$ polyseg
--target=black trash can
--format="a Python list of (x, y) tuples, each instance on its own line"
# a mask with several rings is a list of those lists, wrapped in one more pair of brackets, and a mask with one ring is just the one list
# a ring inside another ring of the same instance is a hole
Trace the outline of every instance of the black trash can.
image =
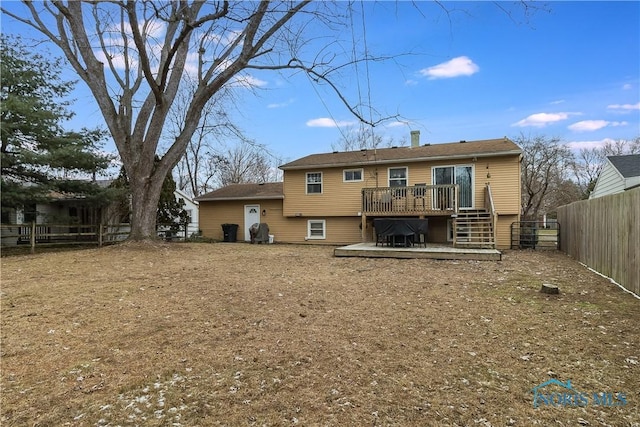
[(226, 242), (236, 242), (237, 238), (238, 224), (222, 224), (223, 234), (223, 241)]

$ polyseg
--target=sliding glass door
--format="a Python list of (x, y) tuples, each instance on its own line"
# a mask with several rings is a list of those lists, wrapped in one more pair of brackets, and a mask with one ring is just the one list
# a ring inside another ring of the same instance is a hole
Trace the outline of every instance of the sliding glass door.
[[(473, 166), (469, 165), (457, 166), (433, 167), (433, 181), (434, 185), (443, 185), (456, 184), (459, 186), (458, 201), (459, 208), (473, 208)], [(434, 209), (452, 209), (452, 195), (442, 191), (434, 195)]]

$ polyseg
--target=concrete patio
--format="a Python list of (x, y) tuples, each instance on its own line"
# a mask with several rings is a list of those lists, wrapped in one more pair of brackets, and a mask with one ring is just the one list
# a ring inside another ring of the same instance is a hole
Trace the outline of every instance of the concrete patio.
[(493, 249), (457, 248), (448, 245), (430, 244), (423, 246), (400, 247), (378, 246), (373, 242), (366, 242), (341, 247), (334, 249), (334, 256), (339, 257), (354, 257), (387, 258), (422, 259), (463, 260), (483, 260), (498, 261), (502, 259), (502, 254), (499, 250)]

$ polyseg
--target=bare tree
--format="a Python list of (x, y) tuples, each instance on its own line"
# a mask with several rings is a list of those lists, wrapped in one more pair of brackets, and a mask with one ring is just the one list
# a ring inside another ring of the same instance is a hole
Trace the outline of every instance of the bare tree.
[(398, 141), (394, 140), (391, 136), (386, 138), (381, 134), (374, 132), (374, 128), (370, 126), (361, 126), (358, 128), (353, 127), (344, 129), (341, 137), (336, 143), (332, 143), (331, 146), (334, 151), (355, 151), (363, 149), (370, 149), (397, 146), (403, 146), (407, 145), (407, 141), (405, 137)]
[[(91, 90), (112, 136), (131, 184), (132, 195), (131, 240), (151, 239), (155, 236), (156, 208), (165, 176), (173, 169), (185, 152), (200, 122), (205, 104), (227, 86), (233, 84), (251, 84), (246, 72), (252, 70), (293, 70), (308, 73), (313, 81), (327, 84), (360, 120), (367, 121), (350, 105), (332, 80), (333, 72), (344, 68), (345, 63), (336, 64), (337, 56), (329, 51), (340, 45), (325, 43), (318, 48), (320, 41), (313, 39), (313, 34), (339, 34), (346, 22), (339, 3), (311, 2), (227, 2), (177, 1), (157, 2), (115, 1), (105, 2), (55, 1), (40, 2), (23, 1), (27, 11), (24, 15), (1, 8), (2, 12), (38, 30), (60, 48), (75, 71)], [(167, 118), (187, 71), (194, 73), (198, 84), (183, 112), (185, 118), (184, 126), (163, 154), (159, 152), (160, 142)], [(154, 166), (154, 157), (161, 154), (160, 161)], [(320, 24), (325, 30), (318, 31)]]
[(636, 154), (640, 153), (640, 136), (630, 140), (622, 139), (606, 141), (600, 150), (604, 157), (608, 156), (619, 155)]
[(640, 137), (636, 137), (635, 139), (629, 140), (622, 139), (606, 141), (603, 146), (588, 149), (584, 148), (580, 149), (574, 167), (575, 178), (579, 186), (582, 190), (582, 198), (587, 199), (593, 190), (604, 165), (607, 156), (631, 154), (635, 154), (640, 153)]
[[(217, 168), (222, 157), (220, 145), (224, 145), (224, 141), (231, 139), (245, 139), (241, 130), (231, 120), (228, 111), (237, 107), (236, 87), (226, 87), (221, 90), (205, 104), (200, 122), (188, 144), (184, 154), (179, 161), (174, 170), (177, 186), (181, 190), (194, 197), (205, 193), (216, 187), (215, 178), (218, 173)], [(197, 89), (197, 82), (187, 75), (184, 80), (184, 86), (177, 96), (168, 118), (166, 137), (169, 145), (184, 128), (186, 118), (182, 112), (188, 107), (191, 98)]]
[[(177, 176), (177, 187), (192, 196), (198, 196), (221, 186), (235, 183), (264, 182), (272, 182), (281, 179), (280, 171), (277, 167), (280, 159), (264, 146), (246, 138), (242, 130), (233, 123), (228, 113), (231, 106), (236, 107), (239, 101), (236, 95), (237, 88), (227, 87), (208, 102), (203, 110), (201, 120), (188, 145), (184, 155), (177, 164), (174, 172)], [(179, 93), (169, 116), (169, 126), (168, 139), (172, 140), (174, 136), (179, 134), (184, 126), (185, 117), (181, 113), (187, 105), (190, 97), (198, 85), (187, 77), (186, 88)], [(229, 147), (230, 141), (237, 141)]]
[(519, 145), (523, 152), (521, 181), (522, 195), (522, 215), (525, 220), (537, 220), (540, 214), (551, 211), (561, 204), (566, 204), (566, 197), (560, 197), (559, 192), (565, 191), (570, 177), (570, 172), (573, 168), (574, 158), (573, 154), (568, 147), (560, 143), (560, 139), (541, 136), (528, 137), (523, 134), (513, 140)]
[(232, 184), (270, 182), (277, 179), (277, 166), (270, 162), (267, 152), (261, 147), (250, 142), (245, 141), (228, 149), (216, 157), (218, 161), (216, 178), (219, 185), (224, 186)]

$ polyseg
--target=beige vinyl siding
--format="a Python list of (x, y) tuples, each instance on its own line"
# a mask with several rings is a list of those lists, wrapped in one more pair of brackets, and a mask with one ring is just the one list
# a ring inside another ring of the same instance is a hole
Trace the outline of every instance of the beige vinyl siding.
[(201, 201), (199, 205), (199, 225), (204, 237), (211, 238), (217, 240), (223, 240), (222, 225), (226, 223), (238, 224), (239, 228), (238, 233), (238, 240), (244, 240), (244, 230), (249, 228), (252, 224), (244, 224), (244, 206), (248, 204), (256, 205), (260, 205), (260, 210), (266, 210), (266, 215), (261, 217), (261, 221), (269, 224), (270, 234), (275, 235), (275, 239), (278, 240), (279, 236), (275, 234), (287, 229), (286, 220), (282, 214), (282, 200), (269, 200), (249, 200), (227, 201)]
[(284, 207), (284, 215), (291, 217), (299, 216), (310, 217), (317, 216), (321, 217), (328, 216), (357, 216), (361, 208), (361, 191), (363, 187), (375, 186), (375, 175), (371, 173), (372, 168), (363, 168), (363, 181), (343, 182), (343, 168), (324, 168), (312, 172), (322, 172), (323, 179), (322, 186), (322, 194), (306, 194), (306, 173), (312, 171), (287, 170), (284, 174), (284, 192), (285, 196)]
[(454, 162), (450, 161), (441, 161), (428, 163), (428, 168), (413, 168), (410, 172), (410, 185), (421, 183), (432, 185), (433, 168), (449, 166), (472, 166), (474, 183), (474, 209), (484, 209), (484, 191), (486, 184), (490, 182), (495, 208), (499, 213), (516, 214), (520, 212), (520, 165), (519, 156), (509, 156), (507, 157), (499, 157), (459, 159)]
[(448, 243), (448, 227), (447, 223), (450, 218), (446, 217), (432, 217), (428, 219), (428, 227), (427, 242), (432, 243)]
[[(476, 175), (483, 189), (486, 183), (490, 183), (495, 208), (499, 215), (519, 215), (521, 208), (521, 203), (520, 164), (519, 157), (496, 158), (489, 162), (485, 161), (478, 161)], [(487, 174), (491, 175), (487, 179)]]
[[(297, 218), (286, 218), (286, 226), (284, 230), (278, 234), (282, 237), (275, 239), (280, 242), (295, 243), (330, 244), (346, 244), (357, 243), (361, 241), (360, 227), (360, 217), (327, 217), (313, 216), (315, 217)], [(325, 220), (325, 239), (308, 239), (308, 220)]]
[[(328, 168), (308, 170), (285, 170), (284, 175), (284, 215), (292, 217), (297, 215), (305, 217), (316, 216), (357, 216), (361, 209), (361, 189), (365, 187), (387, 187), (389, 183), (388, 172), (390, 168), (407, 167), (408, 187), (419, 183), (432, 184), (433, 167), (469, 165), (473, 167), (474, 181), (474, 208), (481, 210), (484, 206), (484, 190), (486, 183), (490, 183), (496, 209), (501, 214), (518, 214), (520, 210), (520, 165), (519, 156), (503, 156), (501, 157), (473, 158), (416, 163), (404, 162), (363, 167), (363, 180), (355, 182), (343, 182), (343, 171), (350, 168)], [(306, 172), (323, 172), (323, 185), (322, 194), (306, 194)]]
[[(360, 226), (361, 222), (360, 217), (329, 217), (325, 218), (308, 218), (311, 219), (325, 219), (326, 223), (326, 240), (314, 240), (313, 243), (342, 244), (346, 244), (357, 243), (361, 241), (361, 235)], [(306, 220), (305, 222), (305, 232), (306, 230)]]
[(495, 234), (496, 244), (496, 249), (509, 249), (511, 246), (511, 224), (515, 222), (519, 221), (519, 215), (499, 215)]
[[(238, 236), (239, 241), (244, 240), (244, 230), (252, 224), (244, 224), (244, 206), (248, 204), (259, 204), (261, 210), (266, 210), (266, 215), (261, 217), (261, 221), (268, 224), (270, 232), (276, 242), (327, 244), (344, 244), (360, 242), (361, 236), (359, 227), (361, 222), (360, 217), (324, 217), (320, 216), (302, 217), (284, 217), (282, 211), (282, 200), (241, 200), (237, 201), (200, 201), (200, 227), (205, 237), (223, 241), (222, 224), (230, 223), (239, 225)], [(307, 232), (308, 220), (325, 220), (325, 230), (326, 238), (319, 240), (308, 240)]]
[(361, 209), (361, 189), (367, 187), (388, 187), (388, 168), (403, 167), (408, 167), (409, 185), (428, 182), (426, 178), (428, 171), (423, 164), (415, 164), (400, 163), (396, 164), (363, 167), (363, 181), (343, 182), (343, 170), (350, 170), (355, 168), (336, 168), (314, 169), (313, 172), (323, 172), (323, 189), (322, 194), (306, 194), (306, 173), (311, 171), (288, 170), (284, 172), (284, 192), (285, 196), (284, 209), (285, 216), (295, 216), (299, 214), (306, 217), (313, 216), (357, 216)]

